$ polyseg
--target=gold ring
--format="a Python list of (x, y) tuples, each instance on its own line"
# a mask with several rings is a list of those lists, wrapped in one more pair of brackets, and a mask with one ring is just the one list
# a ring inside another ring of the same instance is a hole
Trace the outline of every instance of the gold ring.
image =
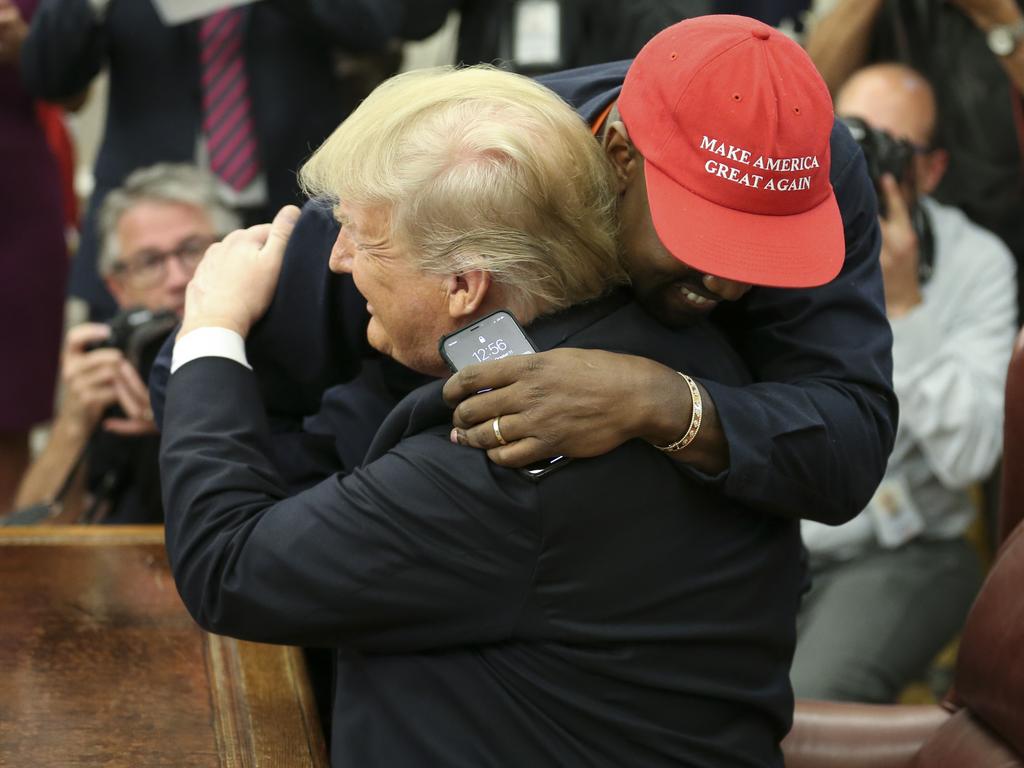
[(500, 417), (495, 417), (492, 422), (492, 429), (495, 436), (499, 444), (503, 446), (507, 445), (507, 441), (504, 439), (499, 426), (499, 421)]

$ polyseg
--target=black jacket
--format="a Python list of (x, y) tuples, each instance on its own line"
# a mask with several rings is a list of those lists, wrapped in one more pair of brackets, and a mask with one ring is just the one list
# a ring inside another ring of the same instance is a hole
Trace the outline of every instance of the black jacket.
[[(184, 602), (200, 624), (213, 631), (253, 640), (338, 648), (331, 761), (338, 766), (741, 766), (782, 766), (778, 743), (790, 724), (792, 701), (788, 680), (800, 572), (797, 523), (743, 509), (683, 476), (667, 456), (636, 440), (600, 458), (574, 461), (538, 482), (490, 463), (484, 453), (449, 442), (450, 412), (441, 402), (439, 381), (427, 385), (403, 400), (384, 422), (362, 468), (289, 498), (267, 453), (271, 439), (254, 373), (224, 358), (202, 358), (186, 364), (170, 378), (162, 450), (168, 555)], [(748, 379), (735, 354), (709, 325), (671, 332), (620, 295), (537, 322), (528, 330), (541, 350), (561, 344), (632, 352), (736, 384)]]

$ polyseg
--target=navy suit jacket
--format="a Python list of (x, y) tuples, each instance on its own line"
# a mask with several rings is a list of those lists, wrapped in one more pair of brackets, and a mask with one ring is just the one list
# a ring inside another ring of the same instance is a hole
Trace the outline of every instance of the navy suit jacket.
[[(451, 414), (440, 398), (440, 382), (429, 383), (405, 398), (383, 423), (362, 467), (291, 497), (268, 454), (272, 436), (254, 372), (223, 358), (199, 358), (170, 376), (161, 456), (168, 553), (182, 598), (199, 623), (212, 631), (252, 640), (338, 648), (331, 759), (334, 765), (782, 766), (778, 744), (790, 725), (792, 701), (788, 678), (800, 579), (797, 522), (744, 509), (678, 472), (673, 462), (646, 443), (635, 440), (600, 458), (574, 461), (537, 482), (448, 440)], [(528, 330), (540, 350), (562, 345), (627, 351), (736, 385), (749, 380), (743, 366), (719, 333), (706, 323), (680, 332), (667, 330), (621, 294), (537, 322)]]

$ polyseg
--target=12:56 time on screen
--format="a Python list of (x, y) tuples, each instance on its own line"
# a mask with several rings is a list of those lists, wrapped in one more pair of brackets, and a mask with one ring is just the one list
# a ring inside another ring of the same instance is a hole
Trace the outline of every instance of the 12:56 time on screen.
[(503, 339), (499, 338), (483, 347), (481, 347), (472, 353), (474, 358), (478, 362), (484, 362), (492, 358), (500, 356), (508, 350), (508, 345)]

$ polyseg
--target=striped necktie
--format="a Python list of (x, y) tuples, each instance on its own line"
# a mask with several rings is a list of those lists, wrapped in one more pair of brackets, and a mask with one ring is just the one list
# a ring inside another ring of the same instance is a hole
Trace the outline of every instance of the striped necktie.
[(202, 21), (199, 32), (200, 50), (200, 72), (203, 102), (203, 130), (206, 137), (210, 168), (217, 177), (234, 189), (240, 191), (250, 184), (260, 171), (255, 132), (252, 119), (248, 82), (243, 49), (243, 36), (246, 8), (234, 8), (217, 12)]

